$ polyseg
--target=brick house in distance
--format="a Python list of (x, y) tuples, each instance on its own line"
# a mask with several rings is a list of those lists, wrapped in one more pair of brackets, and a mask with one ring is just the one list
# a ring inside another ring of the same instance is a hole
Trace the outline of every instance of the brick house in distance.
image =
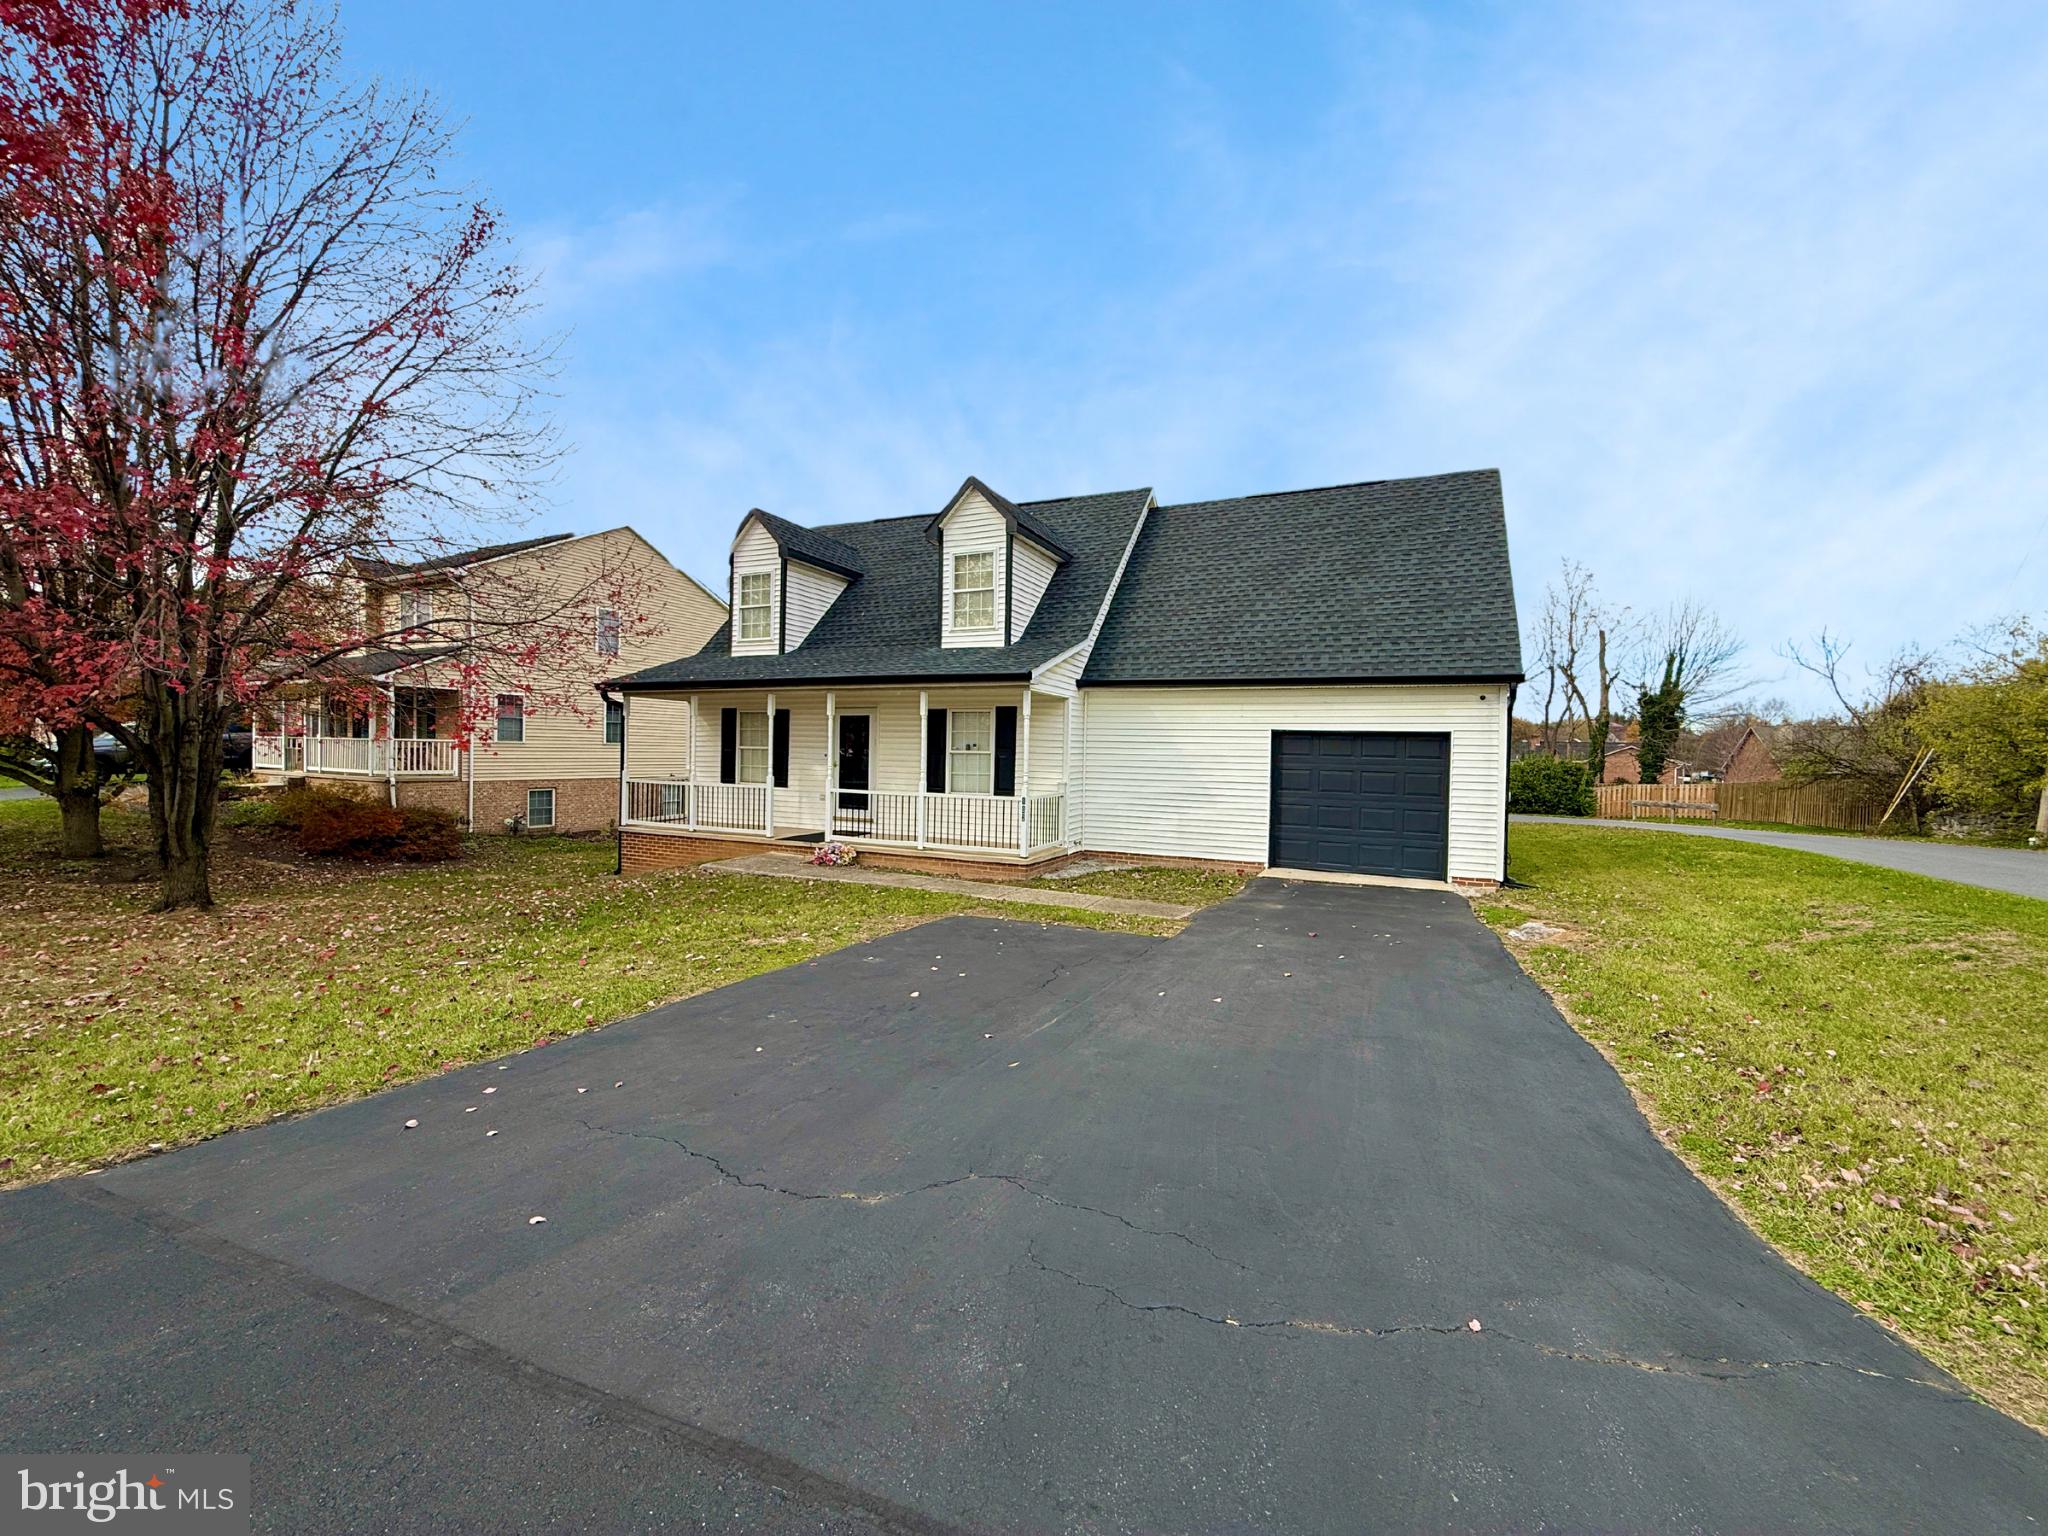
[[(726, 605), (627, 526), (587, 535), (555, 534), (410, 561), (356, 556), (343, 577), (343, 602), (360, 605), (362, 633), (376, 639), (305, 680), (257, 727), (251, 761), (260, 780), (298, 780), (451, 811), (472, 831), (497, 832), (516, 824), (537, 831), (600, 832), (617, 819), (622, 706), (600, 700), (591, 685), (621, 666), (644, 666), (704, 643), (726, 623)], [(556, 696), (575, 698), (575, 708), (527, 697), (514, 682), (463, 676), (464, 659), (506, 650), (523, 632), (549, 635)], [(483, 693), (484, 714), (466, 750), (458, 738), (464, 687)], [(625, 623), (604, 596), (629, 590), (639, 622)], [(650, 700), (650, 716), (666, 706)]]
[[(1701, 778), (1730, 783), (1775, 782), (1783, 777), (1767, 732), (1751, 719), (1721, 725), (1690, 739), (1683, 739), (1666, 763), (1656, 782), (1670, 786), (1684, 779)], [(1629, 742), (1610, 747), (1604, 761), (1603, 782), (1613, 784), (1641, 784), (1637, 743)]]

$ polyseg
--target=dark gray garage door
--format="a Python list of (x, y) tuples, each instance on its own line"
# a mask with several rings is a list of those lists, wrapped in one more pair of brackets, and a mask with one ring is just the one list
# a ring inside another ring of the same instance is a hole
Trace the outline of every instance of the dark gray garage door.
[(1276, 732), (1273, 746), (1271, 864), (1282, 867), (1435, 879), (1447, 876), (1448, 735), (1326, 732)]

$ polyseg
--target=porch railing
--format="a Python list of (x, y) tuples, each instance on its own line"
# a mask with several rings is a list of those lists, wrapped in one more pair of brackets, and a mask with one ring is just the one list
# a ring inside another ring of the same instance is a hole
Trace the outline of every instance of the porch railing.
[[(834, 799), (829, 834), (836, 838), (934, 850), (1027, 854), (1063, 843), (1065, 831), (1065, 791), (1060, 790), (1021, 797), (840, 789)], [(627, 825), (763, 834), (767, 827), (767, 791), (764, 785), (627, 779), (624, 820)]]
[(362, 737), (284, 736), (269, 733), (252, 739), (251, 767), (262, 771), (382, 777), (390, 771), (401, 777), (456, 777), (459, 767), (459, 749), (452, 739), (400, 738), (393, 740)]

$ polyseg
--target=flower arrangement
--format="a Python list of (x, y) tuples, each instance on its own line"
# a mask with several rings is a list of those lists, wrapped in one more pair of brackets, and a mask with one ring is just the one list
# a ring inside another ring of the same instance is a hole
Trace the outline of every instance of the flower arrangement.
[(837, 841), (823, 843), (810, 857), (809, 861), (812, 865), (834, 867), (854, 864), (857, 860), (857, 850)]

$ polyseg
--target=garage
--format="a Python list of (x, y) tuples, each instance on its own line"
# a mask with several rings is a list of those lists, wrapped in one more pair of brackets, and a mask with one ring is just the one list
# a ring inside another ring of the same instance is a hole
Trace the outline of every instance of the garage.
[(1448, 853), (1449, 735), (1432, 733), (1278, 731), (1273, 737), (1270, 863), (1276, 867), (1440, 880), (1447, 876)]

